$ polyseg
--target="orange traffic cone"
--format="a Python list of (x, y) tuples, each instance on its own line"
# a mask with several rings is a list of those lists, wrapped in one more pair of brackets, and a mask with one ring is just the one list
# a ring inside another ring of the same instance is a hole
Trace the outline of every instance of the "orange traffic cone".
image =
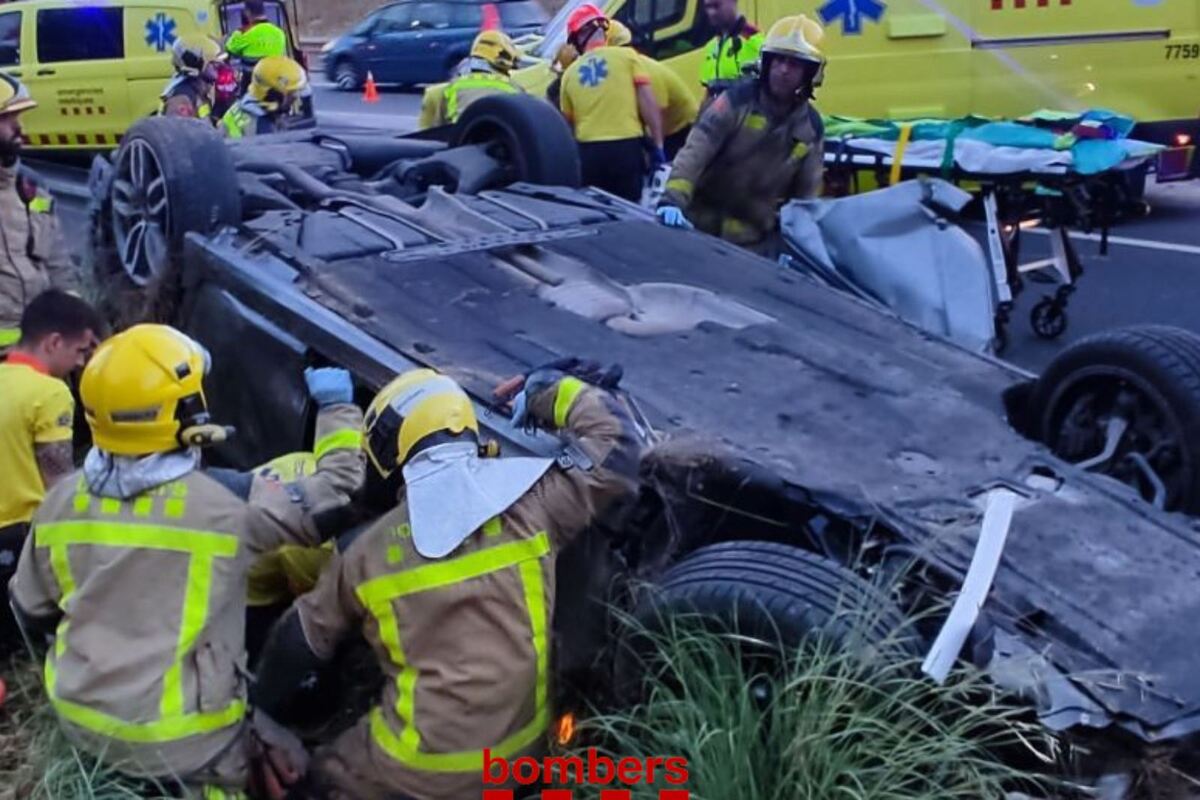
[(372, 73), (368, 72), (364, 87), (363, 101), (367, 103), (377, 103), (379, 100), (379, 93)]
[(500, 16), (497, 7), (494, 3), (487, 3), (482, 6), (481, 13), (482, 18), (481, 25), (481, 31), (500, 30), (501, 26)]

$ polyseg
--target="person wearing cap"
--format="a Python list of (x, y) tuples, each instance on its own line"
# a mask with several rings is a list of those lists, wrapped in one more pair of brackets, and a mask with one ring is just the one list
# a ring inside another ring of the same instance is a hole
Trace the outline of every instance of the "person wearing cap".
[(815, 88), (822, 83), (825, 60), (819, 48), (824, 30), (803, 14), (780, 19), (769, 31), (762, 48), (760, 76), (741, 81), (719, 96), (704, 112), (675, 159), (657, 214), (666, 226), (696, 228), (771, 256), (777, 244), (779, 206), (793, 198), (813, 198), (820, 192), (823, 170), (823, 126), (820, 114), (811, 102)]
[(253, 700), (269, 713), (288, 706), (308, 674), (333, 658), (340, 642), (358, 631), (367, 639), (387, 680), (375, 707), (347, 732), (314, 753), (307, 796), (335, 799), (400, 798), (415, 800), (460, 800), (480, 797), (485, 750), (505, 759), (539, 752), (552, 718), (549, 689), (556, 554), (584, 530), (634, 496), (643, 441), (617, 389), (621, 371), (566, 358), (504, 383), (496, 395), (513, 400), (514, 424), (561, 432), (571, 444), (561, 458), (497, 457), (479, 441), (479, 426), (472, 400), (452, 378), (426, 368), (402, 373), (376, 396), (365, 417), (364, 447), (380, 478), (396, 492), (398, 504), (336, 555), (313, 591), (301, 597), (275, 628), (261, 657), (257, 673), (273, 678), (260, 684)]
[(247, 703), (244, 639), (247, 574), (256, 556), (288, 543), (311, 545), (340, 532), (343, 515), (364, 479), (360, 411), (354, 404), (350, 373), (336, 368), (307, 369), (304, 377), (316, 415), (314, 473), (287, 484), (244, 473), (201, 467), (201, 448), (224, 441), (233, 432), (210, 419), (203, 389), (211, 364), (208, 352), (190, 337), (169, 326), (141, 323), (101, 343), (83, 371), (79, 393), (94, 443), (81, 469), (57, 482), (34, 514), (10, 589), (14, 612), (30, 642), (54, 640), (45, 657), (45, 692), (70, 743), (121, 772), (187, 788), (187, 797), (225, 797), (255, 784), (288, 784), (304, 771), (305, 753), (297, 740)]
[[(650, 74), (636, 52), (630, 48), (609, 46), (606, 36), (611, 22), (595, 5), (583, 4), (570, 13), (568, 20), (568, 41), (580, 55), (563, 73), (560, 90), (560, 108), (572, 127), (579, 145), (583, 182), (634, 202), (639, 200), (647, 173), (665, 162), (662, 112), (655, 98)], [(652, 156), (649, 168), (646, 162), (644, 138), (648, 134)]]
[(7, 74), (0, 73), (0, 242), (4, 243), (0, 256), (0, 356), (19, 340), (22, 312), (32, 299), (51, 287), (72, 291), (77, 285), (77, 274), (68, 254), (54, 210), (53, 198), (40, 183), (36, 175), (22, 166), (19, 159), (23, 136), (19, 115), (37, 106), (24, 85)]
[[(695, 95), (680, 76), (673, 70), (645, 54), (638, 53), (638, 57), (650, 76), (652, 90), (662, 113), (665, 153), (668, 160), (673, 159), (685, 142), (688, 134), (699, 113), (700, 105)], [(607, 36), (608, 45), (615, 47), (633, 47), (633, 38), (630, 29), (617, 20), (610, 20)]]
[(519, 52), (509, 36), (498, 30), (484, 30), (478, 34), (472, 44), (465, 72), (448, 83), (428, 88), (423, 97), (418, 129), (426, 129), (456, 123), (463, 112), (470, 104), (483, 97), (496, 94), (516, 94), (522, 91), (508, 77), (517, 64)]

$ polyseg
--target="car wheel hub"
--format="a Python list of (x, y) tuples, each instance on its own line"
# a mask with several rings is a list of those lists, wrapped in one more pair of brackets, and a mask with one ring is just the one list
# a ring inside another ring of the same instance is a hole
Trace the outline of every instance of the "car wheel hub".
[(119, 257), (124, 271), (135, 285), (143, 286), (166, 270), (169, 252), (166, 233), (169, 229), (170, 212), (166, 180), (160, 163), (151, 146), (142, 140), (133, 140), (119, 154), (113, 183), (112, 200), (114, 232)]

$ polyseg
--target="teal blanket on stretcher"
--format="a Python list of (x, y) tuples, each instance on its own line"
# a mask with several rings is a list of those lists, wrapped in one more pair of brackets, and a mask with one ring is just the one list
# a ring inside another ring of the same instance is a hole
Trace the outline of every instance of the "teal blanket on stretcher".
[(1133, 119), (1107, 110), (1096, 109), (1080, 114), (1042, 110), (1015, 121), (995, 120), (977, 116), (968, 116), (956, 119), (920, 119), (904, 121), (872, 120), (835, 116), (825, 117), (826, 139), (870, 138), (897, 141), (904, 126), (912, 127), (910, 141), (943, 141), (974, 140), (998, 147), (1071, 151), (1074, 171), (1083, 174), (1096, 174), (1116, 167), (1134, 155), (1144, 153), (1147, 146), (1143, 143), (1134, 144), (1128, 138), (1135, 124)]

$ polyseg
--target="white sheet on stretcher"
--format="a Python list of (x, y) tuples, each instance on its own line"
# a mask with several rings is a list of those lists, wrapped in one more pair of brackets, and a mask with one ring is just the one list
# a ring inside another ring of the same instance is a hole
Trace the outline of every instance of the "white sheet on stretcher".
[[(954, 142), (954, 157), (956, 169), (967, 173), (981, 175), (1002, 175), (1018, 173), (1063, 174), (1070, 172), (1073, 162), (1071, 150), (1035, 149), (993, 145), (982, 141), (960, 138)], [(943, 140), (921, 140), (910, 142), (903, 156), (903, 166), (913, 168), (941, 169), (947, 143)], [(896, 141), (874, 138), (848, 138), (847, 143), (856, 150), (867, 151), (885, 156), (885, 163), (890, 163), (897, 146)], [(1120, 168), (1130, 167), (1156, 154), (1160, 148), (1151, 144), (1126, 139), (1132, 155)], [(836, 154), (838, 145), (835, 140), (826, 144), (826, 154)]]

